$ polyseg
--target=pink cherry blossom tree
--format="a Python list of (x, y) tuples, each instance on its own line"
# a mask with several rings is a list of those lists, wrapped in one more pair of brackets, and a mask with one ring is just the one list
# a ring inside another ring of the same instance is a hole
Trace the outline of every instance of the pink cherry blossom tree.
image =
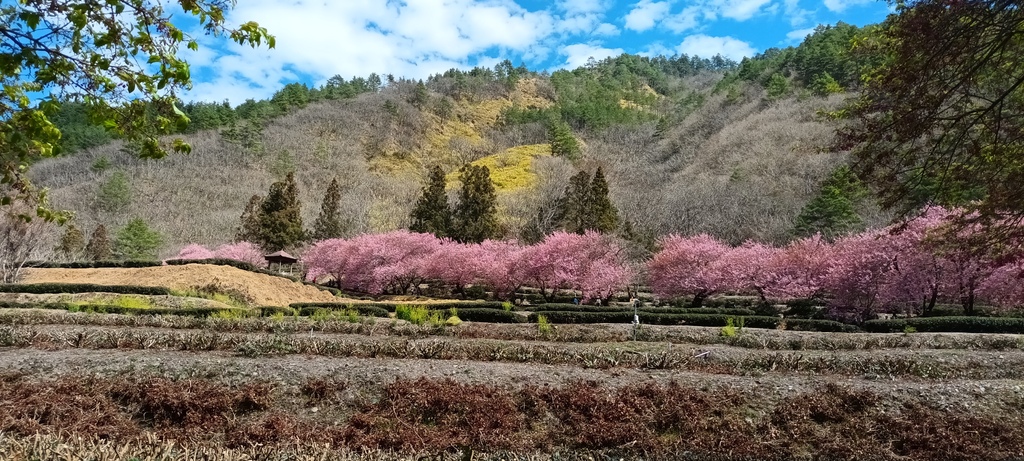
[(661, 250), (654, 255), (648, 266), (648, 271), (652, 288), (658, 296), (669, 298), (684, 296), (693, 296), (691, 307), (700, 307), (704, 299), (726, 287), (730, 276), (719, 260), (731, 250), (728, 245), (707, 234), (687, 237), (671, 235), (662, 238), (660, 242)]
[(979, 283), (978, 292), (978, 297), (998, 308), (1007, 309), (1024, 307), (1024, 260), (1018, 260), (1000, 266), (995, 269)]
[(249, 263), (257, 267), (266, 268), (268, 264), (261, 249), (256, 245), (250, 242), (243, 241), (219, 246), (213, 252), (213, 258), (219, 258), (230, 259)]
[(525, 284), (528, 278), (526, 264), (528, 248), (511, 241), (484, 240), (480, 245), (470, 245), (470, 258), (473, 262), (466, 267), (474, 271), (480, 282), (490, 287), (496, 299), (511, 299), (517, 290)]
[(199, 244), (188, 244), (179, 251), (178, 255), (170, 259), (193, 260), (209, 259), (214, 258), (214, 252)]
[(834, 317), (850, 321), (861, 321), (871, 319), (875, 313), (879, 311), (879, 295), (887, 278), (893, 273), (896, 257), (892, 243), (886, 231), (876, 230), (841, 238), (834, 243), (832, 257), (825, 277), (824, 284), (830, 296), (830, 306)]
[(767, 261), (768, 268), (765, 272), (766, 280), (764, 289), (766, 298), (781, 301), (819, 297), (824, 294), (824, 282), (829, 265), (832, 259), (833, 247), (818, 234), (794, 241), (779, 251)]
[(632, 277), (632, 270), (626, 260), (623, 248), (611, 237), (595, 232), (589, 231), (582, 235), (560, 231), (547, 236), (544, 240), (525, 249), (520, 255), (520, 265), (527, 280), (541, 290), (546, 299), (552, 299), (557, 289), (569, 289), (579, 292), (583, 300), (606, 299), (618, 290), (625, 289)]
[(759, 296), (762, 303), (768, 303), (767, 290), (774, 279), (773, 262), (780, 257), (782, 251), (777, 248), (757, 242), (748, 241), (737, 247), (731, 248), (727, 251), (713, 264), (724, 276), (723, 286), (725, 291), (729, 291), (739, 294), (753, 294)]
[(262, 252), (257, 245), (248, 242), (238, 242), (219, 246), (215, 250), (211, 250), (201, 245), (195, 244), (191, 244), (183, 247), (173, 259), (188, 260), (221, 259), (229, 259), (249, 263), (257, 267), (267, 268), (267, 263)]
[(307, 268), (307, 280), (317, 280), (325, 276), (330, 277), (339, 288), (356, 291), (378, 294), (387, 292), (406, 293), (429, 276), (423, 272), (426, 261), (440, 245), (440, 241), (431, 234), (421, 234), (400, 230), (382, 234), (367, 234), (348, 239), (331, 239), (318, 242), (305, 252), (302, 258)]
[(446, 288), (450, 291), (464, 295), (466, 286), (477, 283), (481, 277), (479, 268), (480, 260), (479, 245), (459, 243), (448, 239), (437, 241), (434, 249), (428, 257), (420, 258), (419, 274), (431, 284), (433, 288)]

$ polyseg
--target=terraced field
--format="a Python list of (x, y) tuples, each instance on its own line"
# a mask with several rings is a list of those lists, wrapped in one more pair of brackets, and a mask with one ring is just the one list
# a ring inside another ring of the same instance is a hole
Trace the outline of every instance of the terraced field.
[(824, 333), (747, 329), (726, 338), (718, 327), (644, 326), (634, 342), (630, 325), (560, 325), (464, 323), (457, 325), (415, 325), (397, 319), (349, 316), (220, 318), (167, 315), (125, 315), (29, 309), (2, 309), (0, 317), (0, 459), (422, 459), (884, 459), (1021, 459), (1024, 455), (1024, 340), (1018, 335)]

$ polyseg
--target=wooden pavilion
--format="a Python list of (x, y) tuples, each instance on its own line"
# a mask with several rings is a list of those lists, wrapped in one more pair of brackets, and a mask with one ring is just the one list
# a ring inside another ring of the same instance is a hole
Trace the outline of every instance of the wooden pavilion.
[(268, 263), (268, 269), (273, 270), (275, 263), (277, 266), (277, 272), (292, 274), (295, 266), (298, 262), (298, 258), (295, 257), (282, 250), (283, 251), (278, 251), (271, 254), (265, 255), (265, 259)]

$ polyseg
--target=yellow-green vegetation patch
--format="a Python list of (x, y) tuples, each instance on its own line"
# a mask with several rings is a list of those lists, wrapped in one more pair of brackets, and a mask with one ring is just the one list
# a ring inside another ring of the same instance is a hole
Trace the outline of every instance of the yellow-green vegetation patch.
[(122, 295), (112, 300), (110, 304), (128, 309), (148, 309), (156, 306), (151, 299), (137, 296)]
[[(533, 187), (537, 180), (537, 176), (532, 167), (533, 159), (540, 156), (551, 156), (550, 144), (536, 144), (513, 147), (501, 153), (492, 155), (477, 160), (471, 163), (477, 166), (486, 166), (490, 171), (490, 176), (498, 192), (508, 192)], [(454, 172), (448, 176), (449, 186), (458, 183), (458, 172)]]

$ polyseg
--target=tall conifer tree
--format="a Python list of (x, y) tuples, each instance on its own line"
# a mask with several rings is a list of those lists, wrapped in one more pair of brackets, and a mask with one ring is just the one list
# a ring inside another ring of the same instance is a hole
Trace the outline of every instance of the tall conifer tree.
[(617, 229), (619, 222), (619, 218), (617, 210), (609, 199), (609, 188), (602, 169), (599, 165), (590, 184), (590, 194), (589, 210), (591, 214), (590, 224), (592, 225), (591, 229), (604, 233), (611, 232)]
[(423, 233), (431, 233), (439, 237), (449, 236), (452, 220), (452, 211), (448, 203), (446, 191), (446, 184), (444, 171), (438, 166), (434, 166), (430, 171), (427, 184), (423, 189), (422, 193), (410, 215), (412, 222), (410, 230)]
[(611, 202), (608, 196), (609, 192), (608, 185), (602, 169), (599, 167), (592, 178), (586, 171), (581, 171), (572, 177), (561, 200), (559, 208), (559, 218), (561, 225), (566, 231), (581, 234), (589, 230), (605, 233), (613, 231), (618, 227), (619, 221), (617, 210)]
[(336, 177), (334, 178), (327, 189), (321, 206), (321, 210), (314, 224), (312, 236), (313, 240), (322, 240), (341, 237), (344, 232), (340, 214), (340, 199), (341, 201), (340, 187)]
[(260, 208), (260, 238), (258, 242), (266, 251), (277, 251), (296, 244), (304, 240), (305, 235), (301, 215), (301, 205), (298, 198), (298, 192), (293, 173), (289, 173), (284, 180), (273, 183)]
[(570, 160), (576, 160), (579, 158), (581, 151), (579, 143), (572, 133), (571, 129), (568, 124), (560, 119), (553, 119), (548, 122), (548, 138), (552, 154), (556, 156), (564, 157)]
[(260, 231), (261, 220), (260, 216), (263, 199), (260, 195), (253, 195), (246, 206), (240, 218), (240, 227), (236, 230), (235, 241), (261, 242)]
[(581, 234), (587, 229), (591, 221), (588, 205), (591, 201), (590, 175), (585, 171), (580, 171), (571, 178), (569, 184), (566, 188), (559, 207), (559, 215), (562, 226), (566, 231)]
[(497, 199), (495, 187), (490, 178), (489, 168), (483, 166), (465, 165), (461, 171), (462, 187), (459, 194), (459, 202), (455, 209), (454, 216), (454, 225), (451, 236), (458, 241), (465, 243), (478, 243), (484, 240), (497, 237), (499, 230), (496, 213), (497, 209)]

